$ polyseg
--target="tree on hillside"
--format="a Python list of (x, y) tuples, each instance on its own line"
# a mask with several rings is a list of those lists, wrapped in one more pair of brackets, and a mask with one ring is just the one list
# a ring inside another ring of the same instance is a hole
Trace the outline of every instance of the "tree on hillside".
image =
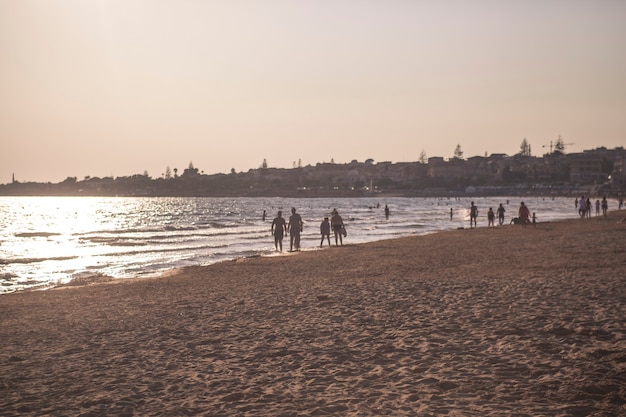
[(188, 168), (184, 170), (183, 175), (183, 177), (188, 177), (197, 175), (199, 171), (197, 168), (196, 169), (191, 161)]
[(524, 138), (520, 146), (520, 150), (519, 155), (524, 156), (531, 156), (531, 150), (530, 146), (527, 141), (526, 138)]
[(457, 145), (454, 151), (454, 158), (457, 159), (463, 159), (463, 152), (460, 144), (457, 144)]
[(426, 164), (428, 160), (427, 157), (426, 152), (422, 149), (419, 156), (418, 162), (422, 164)]

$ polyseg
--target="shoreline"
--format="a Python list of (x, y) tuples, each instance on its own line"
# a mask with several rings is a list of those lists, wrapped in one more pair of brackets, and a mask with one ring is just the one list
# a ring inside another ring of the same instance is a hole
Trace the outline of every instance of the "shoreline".
[(609, 218), (574, 219), (527, 226), (454, 230), (302, 252), (292, 256), (255, 257), (190, 267), (164, 277), (116, 280), (109, 283), (5, 294), (0, 299), (0, 408), (6, 416), (74, 413), (84, 415), (369, 415), (578, 415), (610, 416), (626, 412), (626, 277), (626, 223), (619, 223), (626, 211), (609, 212)]
[[(243, 256), (272, 255), (272, 237), (263, 235), (268, 224), (255, 217), (257, 212), (268, 206), (272, 209), (282, 201), (257, 200), (258, 206), (242, 200), (237, 203), (244, 207), (255, 207), (240, 218), (242, 226), (250, 219), (258, 221), (259, 230), (249, 234), (251, 239), (234, 246), (231, 251), (229, 241), (237, 238), (238, 228), (229, 229), (224, 239), (225, 249), (212, 249), (218, 245), (208, 234), (203, 237), (204, 227), (204, 218), (198, 227), (193, 219), (185, 218), (185, 226), (190, 232), (196, 228), (199, 232), (189, 241), (189, 247), (179, 246), (173, 238), (161, 241), (153, 247), (148, 233), (133, 236), (123, 234), (124, 228), (115, 229), (114, 239), (108, 232), (94, 232), (100, 230), (110, 230), (109, 225), (95, 225), (75, 233), (65, 234), (39, 226), (33, 226), (33, 239), (54, 233), (59, 238), (47, 239), (49, 243), (44, 252), (55, 253), (54, 240), (66, 240), (73, 258), (60, 257), (9, 261), (7, 273), (0, 289), (3, 293), (50, 288), (55, 286), (104, 281), (109, 276), (115, 279), (144, 278), (156, 276), (169, 270), (194, 263), (204, 265)], [(403, 235), (425, 234), (444, 229), (468, 226), (463, 219), (465, 213), (464, 200), (421, 199), (407, 199), (393, 200), (388, 203), (397, 205), (399, 216), (386, 221), (376, 214), (376, 201), (352, 200), (344, 204), (357, 212), (347, 217), (353, 231), (347, 241), (358, 243), (396, 237)], [(569, 200), (561, 198), (551, 200), (535, 198), (541, 220), (554, 220), (573, 215), (569, 210)], [(92, 240), (114, 254), (101, 262), (80, 256), (97, 250), (86, 246)], [(308, 219), (305, 247), (317, 246), (316, 219)], [(295, 205), (305, 207), (310, 203), (309, 212), (314, 213), (327, 203), (329, 207), (337, 203), (324, 200), (319, 204), (305, 200), (298, 200)], [(30, 224), (25, 224), (6, 236), (8, 240), (28, 233), (19, 233), (30, 228)], [(164, 248), (164, 259), (159, 255), (152, 255), (148, 252), (143, 257), (144, 245), (148, 251)], [(64, 207), (70, 215), (75, 202), (53, 202)], [(486, 207), (497, 203), (498, 199), (475, 199)], [(165, 224), (157, 224), (154, 229), (163, 231), (164, 236), (171, 234)], [(195, 244), (210, 247), (206, 252), (194, 249)], [(47, 259), (55, 260), (72, 259), (68, 262), (47, 263)], [(447, 210), (455, 210), (454, 220), (448, 216)], [(147, 260), (152, 256), (156, 258), (151, 266)], [(18, 264), (22, 261), (29, 264), (20, 269)], [(516, 201), (514, 197), (506, 197), (507, 210), (509, 199)], [(417, 209), (408, 208), (414, 203)], [(481, 220), (480, 227), (487, 226)], [(123, 204), (129, 203), (128, 199), (124, 199)], [(81, 240), (84, 235), (90, 239)], [(182, 250), (171, 252), (172, 248)], [(119, 239), (119, 243), (110, 240)]]

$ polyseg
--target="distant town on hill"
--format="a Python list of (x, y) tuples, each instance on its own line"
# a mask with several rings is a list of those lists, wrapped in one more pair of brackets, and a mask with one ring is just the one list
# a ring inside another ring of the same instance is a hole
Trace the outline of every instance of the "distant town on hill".
[(269, 167), (265, 159), (259, 167), (248, 171), (206, 175), (191, 163), (179, 176), (178, 169), (167, 168), (164, 174), (157, 178), (151, 178), (147, 173), (123, 177), (86, 177), (81, 180), (72, 176), (59, 183), (20, 182), (14, 178), (11, 183), (0, 185), (0, 196), (169, 196), (225, 197), (230, 196), (249, 197), (262, 196), (291, 197), (410, 196), (514, 195), (526, 194), (545, 195), (574, 195), (582, 191), (588, 194), (618, 196), (626, 193), (626, 150), (622, 147), (611, 149), (602, 147), (577, 153), (566, 154), (557, 140), (553, 151), (540, 157), (530, 155), (530, 146), (523, 141), (519, 153), (512, 156), (497, 154), (464, 158), (459, 145), (455, 152), (455, 157), (448, 159), (437, 157), (426, 158), (424, 151), (416, 162), (375, 162), (372, 158), (362, 162), (354, 161), (344, 164), (330, 163), (302, 166), (298, 164), (289, 169)]

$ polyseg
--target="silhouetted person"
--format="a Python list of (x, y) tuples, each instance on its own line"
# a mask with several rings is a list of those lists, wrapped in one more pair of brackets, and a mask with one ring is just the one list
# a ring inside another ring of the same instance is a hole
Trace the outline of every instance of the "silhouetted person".
[(390, 214), (390, 210), (388, 206), (389, 205), (385, 205), (384, 211), (386, 219), (388, 219)]
[(470, 213), (470, 226), (471, 228), (473, 223), (473, 227), (476, 227), (477, 225), (478, 210), (473, 201), (471, 202)]
[(336, 244), (337, 247), (339, 241), (339, 244), (343, 245), (342, 239), (343, 237), (343, 231), (344, 225), (342, 217), (338, 213), (336, 209), (334, 209), (333, 214), (331, 218), (331, 226), (333, 230)]
[(283, 247), (282, 242), (284, 235), (287, 230), (286, 220), (282, 216), (282, 211), (278, 211), (277, 217), (273, 221), (271, 226), (271, 230), (273, 237), (274, 235), (275, 247), (276, 249), (282, 252)]
[(331, 246), (330, 235), (330, 233), (331, 227), (328, 216), (327, 218), (326, 216), (320, 225), (320, 229), (321, 237), (320, 247), (323, 247), (324, 239), (326, 238), (328, 242), (328, 245)]
[(497, 212), (499, 223), (499, 225), (502, 225), (504, 222), (505, 214), (504, 216), (505, 210), (501, 202), (498, 208), (497, 211)]
[(490, 207), (487, 214), (488, 220), (488, 226), (492, 227), (493, 226), (495, 225), (495, 214), (492, 208)]
[(607, 216), (608, 206), (608, 202), (606, 198), (606, 196), (604, 196), (601, 203), (601, 207), (603, 215), (604, 216), (606, 217)]
[(290, 236), (290, 251), (296, 250), (300, 250), (300, 235), (303, 229), (303, 223), (300, 215), (296, 213), (296, 208), (291, 209), (292, 214), (289, 218), (289, 222), (287, 226)]
[(586, 204), (586, 200), (584, 196), (583, 195), (579, 201), (579, 214), (581, 218), (584, 218), (586, 214), (587, 209)]
[(529, 221), (530, 216), (530, 212), (528, 208), (524, 203), (522, 201), (519, 209), (518, 216), (520, 221), (523, 226), (524, 226), (531, 221)]

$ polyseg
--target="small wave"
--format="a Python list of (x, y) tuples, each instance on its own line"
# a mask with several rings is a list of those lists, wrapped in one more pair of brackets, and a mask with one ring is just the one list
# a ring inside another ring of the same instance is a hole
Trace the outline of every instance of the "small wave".
[(101, 244), (105, 244), (109, 246), (146, 246), (148, 242), (142, 241), (132, 240), (128, 240), (115, 237), (92, 237), (90, 238), (81, 238), (80, 240), (84, 242), (87, 241), (93, 243)]
[(197, 225), (204, 229), (213, 228), (235, 228), (240, 226), (240, 225), (233, 223), (229, 223), (207, 222), (198, 222)]
[(15, 281), (18, 277), (17, 275), (10, 273), (3, 273), (5, 274), (0, 274), (0, 286), (2, 286), (6, 287), (15, 285)]
[(84, 286), (92, 284), (99, 283), (110, 282), (116, 279), (107, 275), (97, 273), (95, 274), (80, 274), (72, 278), (69, 282), (58, 284), (57, 283), (57, 287), (76, 286)]
[(61, 235), (60, 233), (46, 232), (27, 232), (23, 233), (18, 233), (14, 235), (17, 237), (22, 237), (26, 238), (31, 237), (44, 237), (57, 236)]
[(66, 256), (64, 257), (60, 257), (38, 258), (28, 258), (6, 259), (0, 259), (0, 265), (21, 264), (26, 264), (42, 262), (47, 261), (63, 261), (67, 260), (76, 259), (78, 256)]
[(229, 247), (231, 245), (225, 244), (219, 244), (217, 245), (204, 245), (184, 247), (166, 248), (159, 248), (143, 250), (133, 250), (125, 252), (112, 252), (95, 255), (93, 256), (104, 257), (122, 256), (137, 255), (152, 253), (161, 253), (182, 252), (180, 253), (189, 252), (194, 252), (213, 249)]
[(156, 233), (163, 232), (165, 228), (156, 228), (152, 227), (150, 228), (131, 228), (119, 229), (101, 230), (97, 230), (79, 233), (74, 233), (73, 236), (106, 235), (119, 235), (135, 233)]
[(190, 231), (197, 230), (197, 228), (189, 226), (165, 226), (164, 229), (166, 231)]
[(109, 246), (128, 247), (133, 247), (138, 246), (136, 247), (143, 246), (147, 246), (147, 242), (142, 242), (122, 241), (115, 241), (117, 242), (113, 242), (109, 243)]

